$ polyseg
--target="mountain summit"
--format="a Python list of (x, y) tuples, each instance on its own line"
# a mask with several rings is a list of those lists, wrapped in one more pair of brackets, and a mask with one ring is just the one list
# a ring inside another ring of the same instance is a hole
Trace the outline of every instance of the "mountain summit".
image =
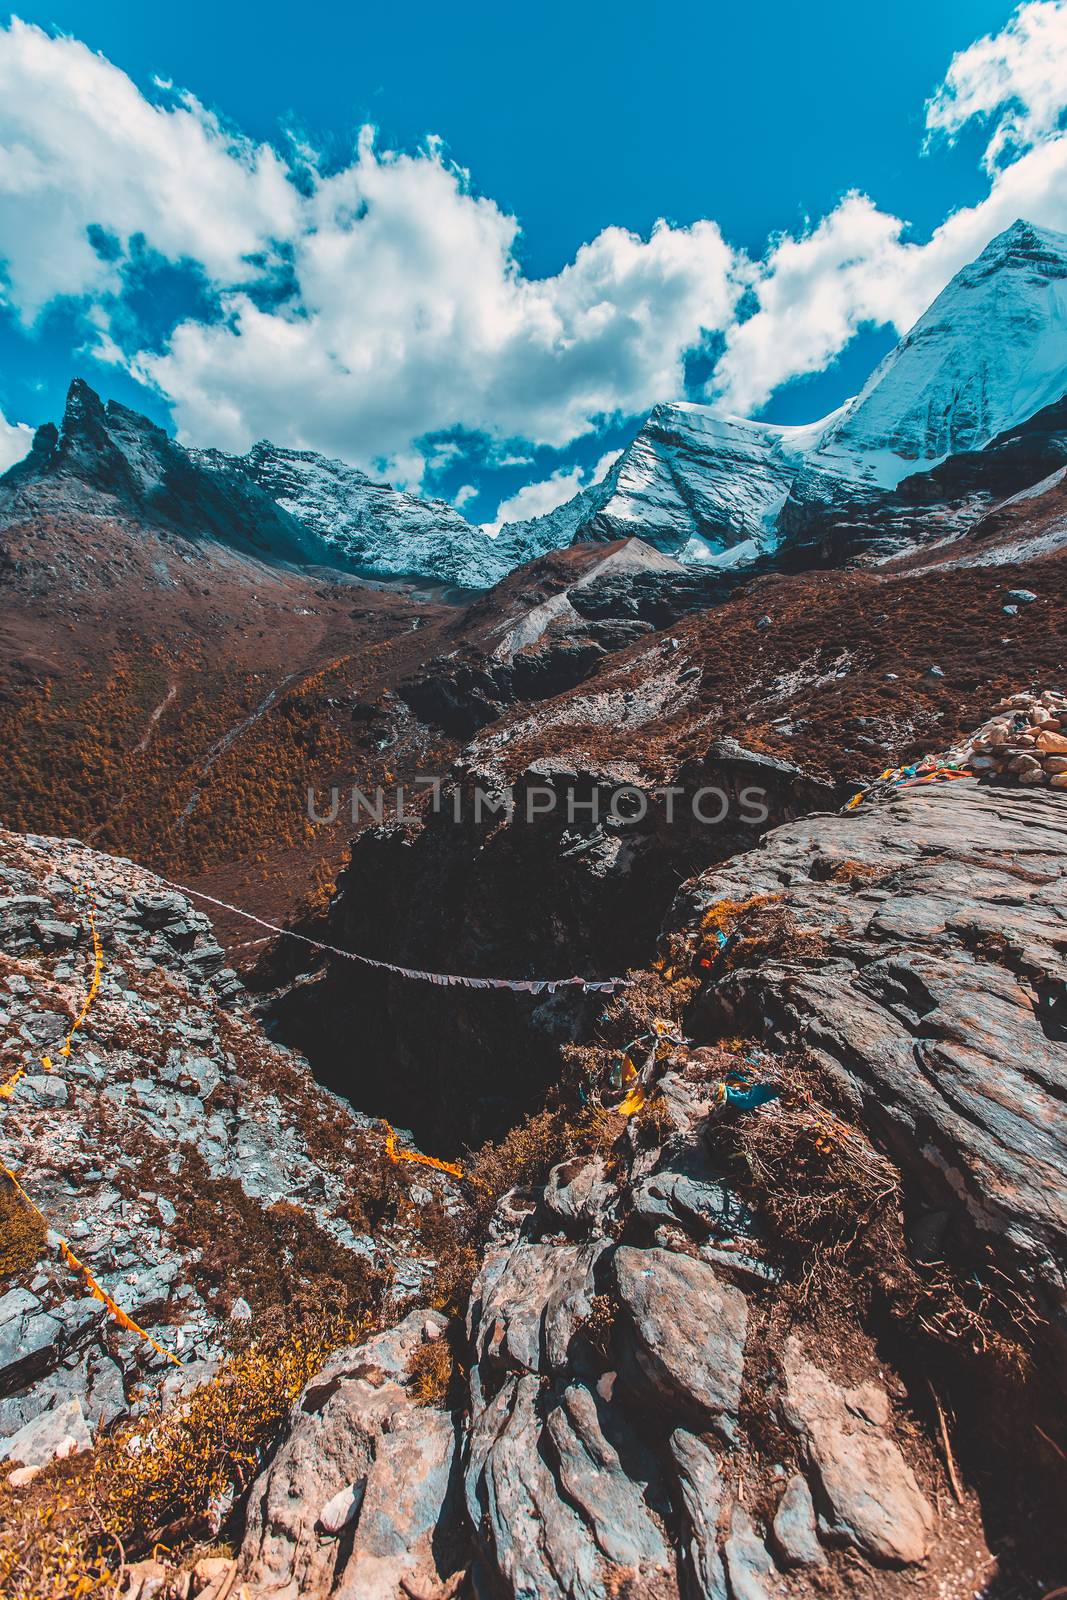
[(636, 534), (683, 561), (736, 566), (777, 543), (780, 512), (795, 490), (810, 504), (893, 488), (907, 475), (932, 468), (954, 453), (977, 450), (1067, 393), (1067, 237), (1019, 220), (994, 239), (974, 262), (962, 269), (872, 375), (858, 396), (831, 416), (801, 427), (788, 427), (719, 415), (713, 408), (683, 403), (659, 405), (602, 482), (542, 518), (504, 526), (501, 543), (531, 556), (576, 539), (614, 539)]
[(975, 450), (1063, 396), (1067, 388), (1067, 235), (1043, 230), (1021, 219), (991, 241), (976, 260), (962, 269), (875, 371), (854, 401), (823, 433), (813, 459), (848, 476), (861, 476), (891, 487), (909, 472), (933, 465), (952, 454)]

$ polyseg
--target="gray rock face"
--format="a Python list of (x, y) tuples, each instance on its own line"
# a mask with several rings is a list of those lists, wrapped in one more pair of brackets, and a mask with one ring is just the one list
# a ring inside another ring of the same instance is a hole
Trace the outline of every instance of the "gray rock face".
[(591, 1312), (607, 1240), (582, 1245), (527, 1242), (520, 1238), (488, 1255), (472, 1296), (471, 1331), (476, 1363), (471, 1373), (472, 1414), (465, 1475), (468, 1517), (483, 1536), (485, 1557), (516, 1596), (606, 1596), (609, 1573), (617, 1569), (645, 1582), (674, 1572), (674, 1559), (649, 1495), (657, 1471), (622, 1414), (595, 1385), (597, 1365), (589, 1367), (591, 1383), (573, 1381), (576, 1366), (593, 1358), (580, 1352), (581, 1327)]
[(670, 1437), (670, 1452), (678, 1479), (681, 1506), (688, 1523), (689, 1531), (683, 1545), (693, 1583), (702, 1600), (727, 1600), (725, 1568), (719, 1550), (718, 1524), (724, 1496), (722, 1475), (714, 1452), (702, 1438), (678, 1428)]
[(831, 1073), (861, 1122), (879, 1138), (933, 1209), (945, 1210), (962, 1235), (992, 1242), (1002, 1265), (1064, 1309), (1067, 1304), (1067, 1196), (1061, 1178), (1067, 1156), (1067, 1051), (1063, 1043), (1064, 925), (1067, 920), (1067, 806), (1057, 792), (997, 789), (965, 780), (872, 798), (847, 814), (813, 817), (771, 831), (758, 849), (694, 879), (682, 890), (667, 925), (694, 927), (709, 906), (722, 899), (772, 893), (779, 908), (825, 936), (827, 952), (817, 965), (769, 959), (752, 968), (738, 962), (709, 989), (705, 1005), (727, 1030), (736, 1026), (803, 1043)]
[(799, 1338), (788, 1339), (783, 1355), (784, 1391), (782, 1410), (785, 1420), (800, 1435), (832, 1512), (830, 1535), (852, 1544), (876, 1561), (900, 1566), (921, 1561), (927, 1553), (935, 1516), (888, 1428), (888, 1403), (884, 1390), (869, 1382), (856, 1390), (844, 1390), (805, 1357)]
[(810, 1489), (802, 1474), (794, 1474), (789, 1480), (783, 1493), (774, 1517), (772, 1530), (775, 1548), (787, 1567), (825, 1564), (826, 1557), (818, 1540), (814, 1507)]
[(777, 1575), (775, 1566), (747, 1511), (740, 1505), (735, 1505), (732, 1514), (729, 1537), (725, 1546), (725, 1556), (732, 1600), (769, 1600), (773, 1591), (771, 1585)]
[(422, 1573), (434, 1580), (449, 1575), (438, 1570), (434, 1552), (434, 1538), (441, 1541), (447, 1518), (458, 1506), (449, 1500), (455, 1450), (455, 1427), (451, 1418), (435, 1409), (409, 1406), (379, 1441), (356, 1521), (352, 1554), (346, 1566), (339, 1594), (350, 1600), (393, 1600), (401, 1580)]
[(561, 1405), (550, 1413), (546, 1431), (556, 1451), (558, 1479), (563, 1492), (583, 1514), (604, 1557), (618, 1566), (633, 1569), (667, 1569), (671, 1560), (665, 1540), (648, 1509), (640, 1489), (624, 1471), (617, 1451), (604, 1433), (600, 1415), (603, 1405), (595, 1394), (583, 1386), (571, 1385), (564, 1392)]
[(58, 1456), (72, 1454), (90, 1447), (91, 1437), (79, 1400), (74, 1398), (50, 1411), (43, 1413), (4, 1440), (0, 1440), (0, 1461), (16, 1462), (26, 1467), (41, 1467)]
[(613, 1262), (614, 1281), (619, 1298), (631, 1321), (637, 1363), (657, 1392), (664, 1397), (713, 1414), (735, 1412), (740, 1400), (747, 1318), (746, 1301), (740, 1291), (720, 1279), (712, 1268), (688, 1256), (661, 1249), (640, 1250), (624, 1246), (616, 1252)]
[(147, 523), (185, 533), (199, 541), (209, 537), (242, 551), (283, 560), (323, 562), (327, 550), (313, 532), (288, 514), (245, 473), (219, 470), (213, 452), (186, 450), (148, 419), (113, 400), (105, 404), (83, 380), (75, 379), (69, 390), (61, 428), (49, 423), (38, 429), (29, 455), (4, 475), (0, 487), (0, 523), (6, 524), (28, 515), (79, 512), (101, 517), (135, 517)]
[(580, 1158), (558, 1165), (550, 1173), (544, 1197), (545, 1205), (565, 1225), (588, 1226), (604, 1216), (616, 1195), (616, 1187), (605, 1176), (605, 1164), (602, 1157), (597, 1156), (592, 1159)]
[(240, 1563), (240, 1573), (254, 1595), (293, 1600), (343, 1594), (347, 1600), (394, 1600), (402, 1579), (432, 1584), (449, 1575), (437, 1569), (432, 1537), (436, 1532), (437, 1550), (447, 1550), (447, 1523), (456, 1510), (451, 1492), (455, 1438), (453, 1420), (440, 1411), (416, 1406), (401, 1380), (408, 1356), (425, 1337), (426, 1312), (413, 1312), (386, 1335), (336, 1353), (294, 1404), (282, 1444), (252, 1489)]
[(590, 1528), (562, 1494), (541, 1448), (542, 1425), (538, 1406), (540, 1385), (536, 1376), (510, 1377), (472, 1426), (467, 1477), (467, 1512), (476, 1528), (486, 1522), (490, 1560), (512, 1594), (525, 1600), (558, 1595), (603, 1596), (603, 1564)]

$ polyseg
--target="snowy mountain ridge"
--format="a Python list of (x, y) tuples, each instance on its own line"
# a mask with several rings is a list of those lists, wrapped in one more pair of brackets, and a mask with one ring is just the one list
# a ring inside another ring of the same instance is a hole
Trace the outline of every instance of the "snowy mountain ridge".
[(349, 565), (381, 577), (425, 576), (468, 587), (490, 587), (512, 568), (483, 531), (469, 523), (447, 500), (422, 498), (382, 483), (340, 460), (260, 441), (244, 457), (227, 459), (245, 472), (286, 511), (322, 538)]
[(0, 521), (48, 509), (135, 516), (272, 559), (305, 565), (330, 565), (385, 579), (418, 578), (457, 587), (488, 588), (525, 562), (576, 541), (604, 542), (635, 537), (687, 566), (740, 567), (776, 549), (797, 518), (816, 528), (825, 507), (842, 516), (865, 508), (913, 474), (929, 472), (951, 457), (979, 450), (1067, 393), (1067, 237), (1018, 220), (954, 278), (873, 373), (857, 397), (829, 416), (808, 425), (786, 426), (727, 416), (704, 404), (659, 403), (603, 478), (545, 516), (505, 525), (494, 539), (446, 502), (399, 490), (338, 459), (262, 441), (242, 456), (181, 446), (154, 423), (114, 401), (105, 405), (81, 379), (72, 383), (62, 425), (39, 428), (29, 455), (0, 479)]
[(694, 402), (657, 404), (639, 433), (601, 481), (550, 513), (523, 523), (504, 525), (499, 539), (510, 555), (526, 550), (525, 560), (576, 539), (612, 540), (638, 536), (682, 562), (730, 566), (752, 558), (773, 545), (777, 517), (809, 452), (840, 412), (813, 425), (785, 426), (726, 416)]
[(500, 541), (534, 555), (574, 539), (611, 539), (636, 534), (682, 561), (727, 566), (740, 564), (777, 545), (779, 513), (795, 493), (809, 503), (836, 501), (894, 487), (910, 474), (931, 469), (952, 454), (978, 449), (1067, 392), (1067, 237), (1020, 220), (991, 241), (976, 260), (961, 270), (877, 368), (856, 398), (817, 422), (790, 427), (724, 416), (709, 407), (683, 402), (659, 405), (601, 483), (543, 517), (502, 528)]

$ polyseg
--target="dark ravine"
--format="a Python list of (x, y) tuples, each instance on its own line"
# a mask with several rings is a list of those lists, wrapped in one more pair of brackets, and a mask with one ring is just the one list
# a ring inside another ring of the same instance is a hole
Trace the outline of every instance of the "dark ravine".
[[(425, 970), (510, 977), (619, 976), (650, 961), (663, 917), (679, 882), (699, 866), (751, 846), (768, 827), (844, 796), (791, 766), (721, 740), (659, 787), (624, 767), (581, 770), (548, 759), (529, 766), (510, 786), (499, 769), (462, 768), (442, 789), (436, 805), (427, 792), (414, 823), (367, 830), (358, 836), (320, 936), (332, 944), (375, 958)], [(306, 1053), (322, 1080), (364, 1109), (404, 1121), (429, 1147), (450, 1149), (503, 1135), (559, 1074), (561, 1045), (586, 1037), (603, 1002), (565, 990), (540, 998), (434, 989), (330, 959), (295, 977), (268, 1004), (274, 1035)], [(502, 812), (507, 795), (514, 810), (510, 822)]]

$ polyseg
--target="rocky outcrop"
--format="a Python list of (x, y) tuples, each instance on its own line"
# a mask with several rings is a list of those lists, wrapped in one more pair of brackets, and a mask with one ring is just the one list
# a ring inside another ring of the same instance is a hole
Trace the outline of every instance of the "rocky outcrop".
[[(751, 851), (687, 883), (668, 920), (667, 957), (704, 950), (708, 927), (735, 926), (717, 956), (694, 965), (704, 985), (679, 1034), (660, 1018), (650, 1036), (668, 1040), (665, 1067), (635, 1051), (649, 1117), (634, 1115), (597, 1150), (562, 1161), (536, 1189), (515, 1190), (499, 1203), (471, 1295), (465, 1331), (467, 1384), (455, 1455), (463, 1481), (463, 1515), (442, 1515), (441, 1533), (466, 1541), (472, 1591), (543, 1600), (628, 1594), (758, 1600), (823, 1592), (839, 1580), (859, 1594), (891, 1596), (941, 1584), (965, 1547), (976, 1572), (993, 1570), (978, 1518), (990, 1460), (963, 1489), (948, 1453), (954, 1510), (947, 1517), (937, 1458), (920, 1420), (929, 1418), (937, 1453), (951, 1452), (945, 1420), (907, 1358), (896, 1368), (879, 1347), (865, 1295), (818, 1307), (803, 1296), (765, 1208), (722, 1159), (731, 1119), (777, 1118), (775, 1080), (800, 1045), (846, 1109), (856, 1152), (901, 1199), (913, 1257), (992, 1262), (1055, 1316), (1062, 1259), (1063, 1078), (1062, 855), (1067, 846), (1067, 813), (1053, 791), (1008, 791), (963, 781), (870, 794), (858, 808), (779, 826)], [(738, 919), (747, 904), (773, 914), (786, 942), (757, 948)], [(771, 1086), (763, 1098), (727, 1087), (741, 1077)], [(744, 1052), (707, 1043), (725, 1033), (751, 1040)], [(443, 1439), (458, 1415), (438, 1411)]]
[(717, 902), (769, 895), (778, 911), (825, 941), (818, 960), (763, 959), (749, 966), (741, 943), (736, 959), (711, 972), (704, 995), (702, 1027), (742, 1027), (780, 1042), (801, 1042), (827, 1070), (847, 1102), (906, 1172), (916, 1215), (944, 1213), (952, 1230), (969, 1241), (994, 1244), (999, 1262), (1063, 1316), (1067, 1295), (1063, 1269), (1067, 1210), (1060, 1175), (1067, 1147), (1064, 922), (1067, 915), (1062, 864), (1067, 842), (1067, 807), (1055, 791), (1001, 789), (966, 779), (947, 784), (895, 789), (843, 815), (815, 816), (771, 833), (760, 848), (703, 875), (682, 889), (667, 926), (693, 929)]
[(459, 1553), (459, 1503), (454, 1421), (447, 1413), (417, 1404), (410, 1393), (407, 1369), (412, 1354), (429, 1335), (439, 1335), (443, 1321), (415, 1311), (393, 1328), (360, 1346), (339, 1350), (297, 1400), (271, 1463), (251, 1489), (239, 1574), (256, 1596), (276, 1600), (320, 1600), (335, 1593), (347, 1600), (394, 1600), (403, 1581), (406, 1594), (431, 1592), (452, 1573)]
[[(51, 1454), (191, 1388), (215, 1371), (238, 1321), (256, 1336), (320, 1280), (336, 1311), (347, 1293), (377, 1300), (390, 1282), (398, 1298), (417, 1287), (426, 1269), (412, 1230), (389, 1211), (371, 1231), (353, 1180), (361, 1165), (370, 1178), (384, 1159), (380, 1129), (315, 1083), (304, 1061), (265, 1039), (203, 913), (151, 873), (73, 842), (1, 833), (0, 848), (0, 1082), (4, 1087), (0, 1154), (5, 1246), (0, 1269), (0, 1454), (34, 1467)], [(61, 1236), (103, 1289), (161, 1348), (120, 1326), (57, 1249)], [(428, 1172), (422, 1190), (427, 1204), (449, 1190), (452, 1179)], [(17, 1195), (13, 1174), (46, 1218), (50, 1234)], [(99, 984), (94, 988), (93, 924), (99, 940)]]
[[(536, 1600), (621, 1594), (766, 1600), (785, 1591), (785, 1575), (824, 1567), (843, 1546), (881, 1572), (921, 1565), (934, 1546), (934, 1515), (873, 1353), (852, 1347), (851, 1380), (812, 1362), (796, 1336), (767, 1330), (758, 1289), (774, 1244), (757, 1237), (755, 1220), (728, 1190), (703, 1138), (717, 1112), (714, 1085), (682, 1068), (658, 1078), (661, 1142), (650, 1142), (633, 1123), (614, 1150), (611, 1177), (598, 1154), (557, 1166), (544, 1188), (502, 1201), (468, 1309), (469, 1403), (461, 1444), (469, 1537), (490, 1591)], [(793, 1472), (766, 1451), (764, 1417), (774, 1419), (781, 1451), (796, 1437)], [(716, 1204), (694, 1205), (694, 1195), (715, 1190)], [(687, 1197), (651, 1208), (648, 1195)], [(744, 1483), (757, 1484), (755, 1499), (744, 1499)]]

